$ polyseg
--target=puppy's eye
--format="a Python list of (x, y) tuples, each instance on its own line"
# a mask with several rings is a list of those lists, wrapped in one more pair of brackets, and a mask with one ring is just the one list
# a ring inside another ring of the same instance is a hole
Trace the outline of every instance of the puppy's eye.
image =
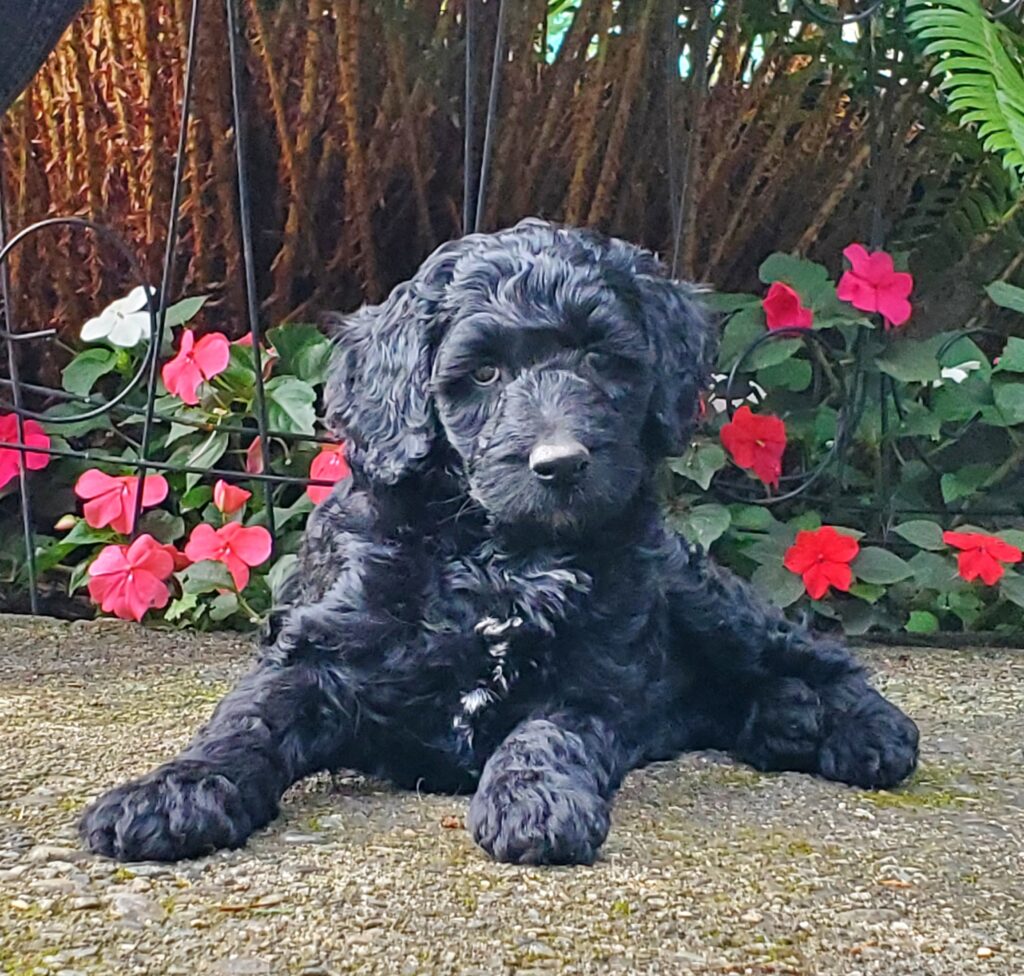
[(473, 382), (480, 386), (489, 386), (494, 384), (500, 379), (501, 373), (499, 368), (493, 364), (481, 365), (471, 373)]

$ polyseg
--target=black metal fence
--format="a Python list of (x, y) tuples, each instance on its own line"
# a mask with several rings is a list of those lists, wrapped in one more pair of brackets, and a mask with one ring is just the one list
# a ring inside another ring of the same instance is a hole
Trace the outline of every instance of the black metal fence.
[[(59, 227), (97, 235), (125, 260), (136, 285), (148, 285), (134, 252), (116, 230), (89, 219), (73, 216), (48, 219), (11, 234), (0, 193), (0, 264), (5, 316), (1, 337), (7, 349), (8, 377), (0, 377), (5, 409), (17, 415), (17, 442), (0, 442), (0, 448), (19, 452), (19, 497), (31, 608), (37, 613), (36, 541), (27, 463), (28, 453), (126, 465), (126, 460), (54, 448), (25, 448), (25, 419), (71, 425), (104, 414), (124, 418), (127, 396), (144, 384), (146, 395), (137, 459), (129, 464), (139, 477), (133, 524), (138, 534), (143, 501), (142, 480), (150, 471), (185, 471), (202, 476), (261, 482), (266, 496), (266, 516), (271, 535), (275, 530), (271, 490), (279, 484), (328, 484), (270, 472), (270, 437), (308, 442), (326, 439), (270, 429), (264, 381), (264, 357), (253, 244), (244, 87), (245, 33), (241, 0), (224, 0), (228, 25), (228, 51), (237, 203), (243, 253), (245, 309), (255, 376), (255, 409), (263, 472), (253, 473), (166, 464), (151, 458), (156, 426), (172, 421), (157, 409), (157, 377), (175, 274), (187, 139), (197, 81), (196, 62), (203, 15), (215, 0), (192, 0), (184, 90), (164, 258), (156, 301), (149, 301), (150, 339), (137, 371), (116, 395), (104, 400), (23, 382), (18, 363), (32, 344), (52, 338), (56, 330), (22, 330), (12, 316), (8, 259), (28, 237)], [(512, 0), (465, 0), (465, 66), (463, 228), (480, 232), (488, 193), (504, 60), (507, 52), (507, 10)], [(671, 211), (673, 234), (670, 268), (679, 273), (682, 235), (693, 200), (692, 188), (700, 177), (699, 126), (707, 90), (715, 4), (697, 7), (690, 47), (667, 51), (665, 82), (669, 90), (666, 137), (669, 147), (669, 182), (666, 205)], [(870, 223), (870, 245), (877, 249), (885, 243), (886, 229), (881, 203), (889, 164), (883, 157), (898, 87), (892, 75), (888, 86), (879, 85), (875, 54), (877, 28), (887, 17), (901, 33), (907, 0), (870, 0), (845, 13), (819, 0), (793, 0), (786, 9), (797, 20), (813, 19), (825, 29), (838, 31), (857, 24), (869, 49), (873, 135), (870, 173), (876, 187)], [(782, 490), (772, 497), (744, 499), (768, 505), (791, 499), (809, 490), (847, 449), (860, 421), (866, 398), (875, 393), (899, 416), (901, 407), (892, 382), (883, 377), (881, 390), (869, 391), (866, 377), (859, 368), (845, 381), (837, 435), (830, 453), (811, 470), (785, 476)], [(832, 353), (817, 333), (801, 329), (779, 329), (761, 336), (737, 361), (725, 389), (729, 391), (747, 359), (764, 343), (795, 338), (818, 345), (825, 357)], [(81, 409), (58, 418), (38, 413), (26, 404), (40, 397), (73, 403)], [(499, 5), (493, 42), (481, 37), (480, 8), (487, 2)], [(472, 84), (483, 49), (492, 49), (489, 84), (484, 92)], [(1023, 7), (1024, 0), (1002, 0), (990, 16), (1002, 18)], [(683, 139), (676, 138), (684, 98), (690, 123)], [(889, 486), (879, 484), (878, 505), (884, 508)], [(692, 67), (686, 77), (679, 67), (684, 57)]]

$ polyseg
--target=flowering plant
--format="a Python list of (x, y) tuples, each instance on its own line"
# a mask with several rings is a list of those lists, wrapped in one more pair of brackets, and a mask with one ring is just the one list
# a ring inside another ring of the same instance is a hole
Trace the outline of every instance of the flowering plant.
[[(913, 279), (898, 257), (853, 243), (844, 252), (846, 262), (836, 281), (824, 266), (788, 255), (771, 255), (761, 267), (763, 294), (712, 294), (710, 303), (723, 319), (720, 346), (708, 408), (695, 440), (683, 456), (671, 460), (666, 502), (674, 526), (753, 582), (765, 596), (783, 606), (802, 603), (821, 626), (840, 625), (852, 635), (877, 630), (931, 633), (940, 630), (1024, 631), (1024, 339), (984, 340), (963, 332), (917, 338), (907, 331), (914, 321)], [(1024, 290), (999, 282), (988, 290), (995, 304), (1024, 313)]]
[[(162, 349), (154, 435), (147, 456), (151, 464), (141, 486), (136, 467), (139, 431), (145, 412), (145, 393), (135, 389), (115, 413), (72, 424), (23, 422), (25, 446), (87, 452), (91, 460), (26, 452), (30, 475), (44, 467), (51, 490), (34, 497), (36, 517), (52, 519), (54, 534), (39, 536), (36, 563), (44, 581), (65, 577), (67, 592), (107, 613), (134, 620), (161, 615), (164, 620), (198, 626), (250, 626), (271, 606), (273, 590), (295, 557), (305, 516), (349, 473), (342, 445), (331, 442), (316, 420), (326, 374), (330, 342), (312, 325), (292, 324), (269, 330), (262, 357), (269, 430), (267, 469), (258, 434), (255, 363), (251, 341), (232, 342), (220, 332), (199, 328), (204, 299), (194, 297), (167, 310), (168, 335)], [(87, 323), (82, 332), (84, 347), (63, 369), (63, 387), (73, 402), (59, 404), (46, 412), (55, 419), (83, 413), (82, 398), (95, 405), (115, 395), (143, 364), (152, 332), (146, 289), (138, 289)], [(12, 520), (0, 556), (0, 570), (9, 582), (25, 582), (17, 529)], [(0, 492), (16, 491), (19, 451), (0, 448)], [(265, 473), (320, 481), (310, 486), (274, 482), (269, 493), (254, 477)], [(17, 419), (0, 415), (0, 443), (18, 444)], [(276, 545), (268, 529), (268, 501), (274, 506)]]

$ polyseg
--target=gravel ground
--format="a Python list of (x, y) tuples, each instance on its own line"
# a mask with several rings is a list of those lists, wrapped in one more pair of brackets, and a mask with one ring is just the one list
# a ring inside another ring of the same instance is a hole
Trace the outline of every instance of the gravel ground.
[(283, 816), (244, 849), (178, 865), (116, 865), (78, 850), (73, 825), (81, 805), (104, 788), (174, 753), (244, 665), (250, 648), (243, 640), (151, 632), (115, 623), (64, 624), (0, 617), (0, 971), (12, 974), (237, 974), (520, 974), (539, 973), (792, 974), (909, 976), (1024, 973), (1024, 655), (1015, 652), (926, 650), (865, 652), (888, 692), (921, 722), (924, 746), (923, 766), (909, 787), (894, 793), (870, 794), (798, 775), (760, 775), (717, 754), (695, 754), (634, 773), (620, 793), (614, 827), (599, 864), (590, 869), (522, 869), (490, 863), (462, 831), (466, 799), (408, 794), (356, 776), (322, 777), (299, 785), (285, 799)]

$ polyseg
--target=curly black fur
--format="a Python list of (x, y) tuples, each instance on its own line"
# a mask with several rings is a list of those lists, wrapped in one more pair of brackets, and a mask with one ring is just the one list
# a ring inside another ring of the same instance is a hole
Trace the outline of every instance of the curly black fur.
[[(224, 700), (182, 755), (145, 776), (103, 795), (82, 818), (82, 835), (91, 850), (126, 860), (183, 858), (238, 845), (274, 817), (287, 786), (317, 770), (345, 766), (433, 790), (474, 792), (468, 826), (482, 847), (500, 860), (528, 863), (590, 863), (609, 830), (612, 795), (630, 768), (693, 748), (725, 748), (761, 769), (797, 769), (868, 788), (893, 787), (915, 767), (918, 735), (913, 723), (869, 686), (861, 669), (842, 645), (793, 623), (665, 527), (651, 484), (658, 462), (687, 443), (711, 351), (710, 332), (692, 288), (666, 278), (653, 255), (624, 242), (531, 220), (498, 234), (471, 236), (442, 247), (384, 303), (335, 320), (336, 350), (328, 396), (328, 420), (349, 445), (354, 474), (312, 515), (301, 558), (267, 627), (261, 661)], [(537, 444), (572, 456), (556, 477), (536, 461)]]

